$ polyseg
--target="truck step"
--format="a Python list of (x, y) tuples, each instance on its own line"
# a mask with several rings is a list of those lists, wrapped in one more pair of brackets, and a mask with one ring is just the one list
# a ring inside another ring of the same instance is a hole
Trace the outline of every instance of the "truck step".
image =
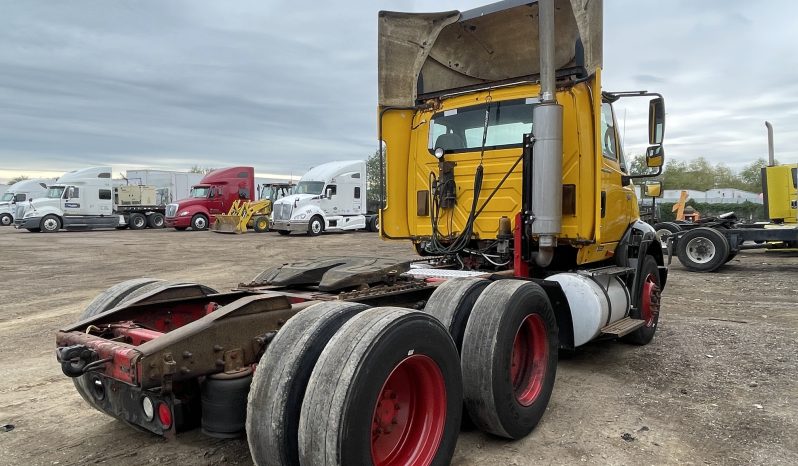
[(601, 329), (602, 334), (606, 336), (621, 337), (630, 333), (645, 325), (645, 321), (641, 319), (635, 319), (630, 317), (626, 317), (606, 326)]

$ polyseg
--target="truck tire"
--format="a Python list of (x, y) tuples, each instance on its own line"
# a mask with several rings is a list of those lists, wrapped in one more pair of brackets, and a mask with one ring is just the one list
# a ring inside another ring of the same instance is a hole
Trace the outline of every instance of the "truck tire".
[(40, 223), (40, 231), (47, 233), (52, 233), (57, 232), (61, 229), (62, 225), (61, 219), (57, 216), (53, 214), (49, 214), (42, 219)]
[(260, 360), (254, 375), (248, 398), (246, 428), (251, 456), (257, 465), (299, 465), (298, 432), (301, 407), (308, 381), (319, 357), (327, 344), (344, 323), (358, 313), (367, 309), (367, 305), (348, 302), (332, 301), (314, 305), (293, 316), (279, 331)]
[(128, 223), (130, 230), (141, 230), (146, 228), (147, 224), (147, 219), (144, 214), (138, 213), (133, 213), (129, 215)]
[(311, 218), (308, 224), (308, 229), (307, 231), (309, 236), (317, 236), (321, 234), (324, 230), (324, 221), (321, 216), (317, 215)]
[(403, 464), (448, 465), (453, 455), (462, 416), (462, 384), (457, 350), (447, 331), (439, 321), (426, 313), (399, 308), (382, 307), (361, 312), (342, 326), (323, 351), (311, 375), (301, 410), (299, 429), (299, 456), (301, 464), (326, 465)]
[(671, 222), (659, 222), (661, 223), (656, 223), (653, 227), (656, 233), (657, 238), (658, 238), (664, 247), (666, 245), (667, 237), (682, 231), (682, 228), (678, 224)]
[(436, 317), (448, 330), (459, 352), (461, 349), (466, 326), (473, 307), (479, 296), (491, 282), (485, 279), (469, 277), (471, 278), (458, 278), (450, 279), (437, 287), (425, 304), (424, 311)]
[(147, 224), (149, 228), (156, 229), (160, 229), (164, 228), (165, 222), (164, 215), (158, 212), (154, 212), (149, 215), (147, 219)]
[(688, 231), (681, 236), (677, 244), (677, 254), (680, 261), (688, 270), (696, 272), (708, 272), (715, 271), (724, 264), (729, 252), (729, 247), (728, 242), (725, 236), (717, 230), (706, 227), (699, 227)]
[(630, 312), (630, 317), (644, 320), (645, 324), (638, 329), (622, 337), (621, 340), (636, 345), (646, 345), (652, 340), (657, 329), (660, 310), (661, 284), (658, 265), (654, 257), (650, 255), (646, 255), (643, 260), (642, 273), (641, 288), (638, 292), (640, 297), (638, 307)]
[(379, 232), (380, 227), (379, 226), (379, 216), (380, 215), (376, 214), (369, 219), (368, 230), (372, 232)]
[(532, 431), (544, 414), (552, 392), (556, 374), (558, 355), (558, 327), (551, 304), (544, 290), (537, 283), (507, 279), (491, 283), (477, 299), (466, 327), (461, 354), (465, 405), (474, 424), (483, 431), (506, 438), (519, 439)]
[(269, 231), (269, 221), (268, 217), (264, 216), (256, 216), (253, 221), (253, 231), (260, 233)]
[(0, 226), (8, 226), (13, 224), (13, 217), (9, 214), (7, 213), (3, 213), (5, 214), (0, 214)]
[(207, 229), (209, 221), (207, 216), (203, 214), (195, 214), (191, 220), (191, 226), (192, 230), (197, 231), (202, 231)]
[[(89, 303), (77, 320), (81, 321), (133, 300), (159, 288), (166, 288), (176, 285), (189, 284), (185, 282), (167, 282), (163, 280), (151, 278), (137, 278), (118, 283), (102, 293)], [(76, 389), (87, 403), (96, 409), (102, 411), (94, 401), (94, 397), (91, 393), (93, 381), (89, 374), (72, 379)], [(217, 292), (211, 288), (202, 285), (204, 294), (209, 294)]]

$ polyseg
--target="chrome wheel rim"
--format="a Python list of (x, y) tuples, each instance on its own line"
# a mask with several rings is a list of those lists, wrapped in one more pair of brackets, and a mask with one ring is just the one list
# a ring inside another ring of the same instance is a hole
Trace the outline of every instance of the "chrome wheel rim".
[(58, 225), (57, 221), (54, 219), (46, 219), (44, 222), (43, 226), (46, 230), (50, 231), (55, 230), (57, 229)]
[(710, 262), (715, 257), (716, 251), (714, 244), (707, 238), (701, 237), (690, 239), (686, 247), (687, 258), (696, 263), (702, 264)]

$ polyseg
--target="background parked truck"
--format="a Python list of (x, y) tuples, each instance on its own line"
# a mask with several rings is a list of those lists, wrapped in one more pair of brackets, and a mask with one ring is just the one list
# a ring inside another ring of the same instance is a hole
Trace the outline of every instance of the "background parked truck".
[(216, 215), (226, 214), (236, 200), (249, 201), (253, 200), (256, 194), (254, 167), (232, 167), (212, 171), (204, 176), (200, 182), (192, 188), (188, 197), (166, 206), (166, 225), (177, 230), (185, 230), (191, 228), (196, 231), (205, 230), (215, 221)]
[(55, 232), (61, 229), (78, 229), (121, 228), (142, 229), (147, 227), (158, 228), (163, 227), (165, 205), (156, 203), (156, 188), (151, 186), (125, 185), (121, 180), (112, 180), (110, 166), (100, 166), (81, 169), (67, 172), (48, 188), (46, 197), (32, 200), (25, 205), (24, 215), (14, 220), (18, 228), (24, 228), (33, 232)]
[(128, 170), (124, 177), (127, 183), (131, 185), (141, 185), (152, 186), (156, 188), (156, 204), (161, 205), (166, 205), (189, 196), (192, 187), (200, 182), (204, 175), (197, 173), (174, 171), (142, 169), (144, 170)]
[(48, 179), (37, 179), (23, 180), (13, 184), (0, 196), (0, 226), (6, 226), (13, 225), (14, 220), (17, 216), (17, 209), (32, 199), (42, 197), (46, 195), (48, 186), (56, 180), (48, 177)]
[(367, 181), (365, 160), (352, 160), (326, 163), (313, 168), (300, 179), (293, 194), (275, 202), (272, 217), (272, 228), (285, 236), (293, 232), (306, 232), (314, 237), (325, 231), (342, 231), (362, 229), (378, 230), (378, 215), (367, 213), (366, 199)]

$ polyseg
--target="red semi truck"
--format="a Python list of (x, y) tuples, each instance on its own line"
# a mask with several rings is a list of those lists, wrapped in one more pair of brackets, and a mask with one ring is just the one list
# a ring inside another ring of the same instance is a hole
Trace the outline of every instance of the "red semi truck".
[(226, 214), (235, 200), (255, 200), (255, 190), (254, 167), (230, 167), (212, 171), (203, 178), (198, 185), (192, 187), (189, 198), (167, 205), (165, 222), (166, 226), (178, 230), (185, 230), (189, 227), (196, 231), (205, 230), (214, 222), (216, 214)]

